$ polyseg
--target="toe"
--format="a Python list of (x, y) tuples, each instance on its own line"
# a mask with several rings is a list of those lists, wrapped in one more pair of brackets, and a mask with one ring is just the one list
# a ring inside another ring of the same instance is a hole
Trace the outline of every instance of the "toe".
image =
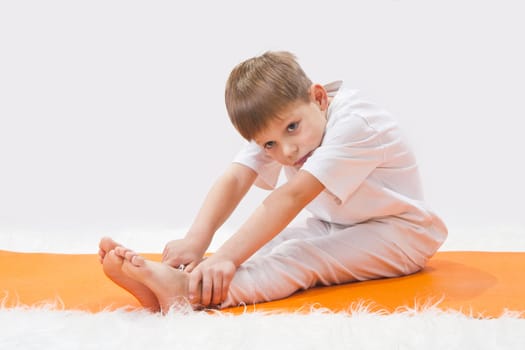
[(106, 255), (106, 256), (103, 261), (103, 270), (108, 276), (113, 277), (119, 274), (121, 272), (119, 272), (122, 266), (122, 258), (116, 255), (114, 250), (110, 250)]
[(135, 266), (137, 267), (141, 267), (145, 265), (145, 261), (143, 257), (139, 255), (134, 255), (129, 261)]
[(126, 258), (126, 254), (127, 254), (132, 251), (122, 246), (118, 246), (114, 248), (116, 255), (117, 255), (123, 258)]
[(104, 270), (105, 269), (120, 269), (122, 266), (123, 260), (120, 256), (116, 255), (114, 250), (110, 250), (106, 255), (106, 256), (103, 261)]
[(106, 255), (106, 252), (101, 249), (99, 249), (98, 254), (99, 262), (102, 263), (103, 263), (104, 259)]
[(113, 249), (118, 246), (120, 245), (109, 237), (104, 237), (100, 240), (99, 245), (99, 249), (102, 251), (107, 252)]
[(117, 263), (122, 264), (123, 258), (116, 254), (115, 250), (110, 250), (107, 255), (108, 259), (113, 263)]

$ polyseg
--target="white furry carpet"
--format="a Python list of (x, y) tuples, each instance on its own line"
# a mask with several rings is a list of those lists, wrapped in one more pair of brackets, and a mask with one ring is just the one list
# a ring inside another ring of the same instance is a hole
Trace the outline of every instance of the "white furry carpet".
[[(393, 314), (376, 314), (367, 312), (366, 308), (355, 310), (350, 314), (336, 314), (318, 311), (306, 316), (294, 314), (280, 315), (248, 314), (237, 316), (200, 313), (196, 312), (172, 313), (165, 316), (143, 312), (131, 312), (121, 311), (92, 314), (65, 310), (50, 306), (37, 308), (0, 308), (0, 349), (233, 349), (480, 349), (525, 349), (525, 319), (516, 314), (509, 314), (497, 319), (474, 319), (455, 312), (448, 313), (432, 307), (422, 312), (406, 310)], [(524, 230), (496, 228), (482, 232), (478, 230), (451, 231), (449, 241), (442, 250), (504, 250), (521, 251), (525, 250)], [(59, 237), (46, 236), (37, 238), (30, 235), (17, 236), (0, 234), (0, 245), (1, 249), (41, 251), (81, 252), (96, 251), (96, 238), (92, 237), (82, 241)], [(122, 235), (116, 238), (142, 251), (155, 251), (165, 238), (161, 233), (152, 241), (149, 234), (147, 243), (139, 238)]]
[(421, 313), (406, 312), (389, 315), (372, 314), (365, 311), (355, 312), (350, 316), (341, 314), (316, 313), (309, 315), (276, 315), (248, 314), (240, 316), (211, 315), (203, 313), (158, 315), (141, 312), (105, 312), (96, 314), (68, 311), (57, 311), (42, 309), (8, 309), (0, 311), (0, 323), (2, 327), (0, 342), (1, 349), (170, 349), (396, 349), (522, 349), (525, 342), (525, 320), (509, 316), (498, 319), (471, 319), (456, 313), (447, 314), (434, 309)]

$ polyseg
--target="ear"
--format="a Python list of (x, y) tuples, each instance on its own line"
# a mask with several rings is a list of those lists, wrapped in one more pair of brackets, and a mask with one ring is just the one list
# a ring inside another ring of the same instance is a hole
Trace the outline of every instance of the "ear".
[(328, 97), (327, 92), (323, 85), (319, 84), (312, 84), (310, 88), (310, 97), (311, 101), (319, 105), (321, 110), (321, 111), (325, 111), (328, 107)]

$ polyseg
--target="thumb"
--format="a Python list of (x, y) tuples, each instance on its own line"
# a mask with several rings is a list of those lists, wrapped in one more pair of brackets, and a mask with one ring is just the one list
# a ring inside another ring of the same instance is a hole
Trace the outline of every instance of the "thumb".
[(181, 265), (182, 261), (179, 258), (175, 257), (169, 257), (167, 258), (162, 260), (162, 263), (166, 264), (172, 267), (177, 268)]
[(186, 272), (191, 273), (198, 264), (198, 262), (194, 261), (192, 262), (185, 267), (184, 270)]

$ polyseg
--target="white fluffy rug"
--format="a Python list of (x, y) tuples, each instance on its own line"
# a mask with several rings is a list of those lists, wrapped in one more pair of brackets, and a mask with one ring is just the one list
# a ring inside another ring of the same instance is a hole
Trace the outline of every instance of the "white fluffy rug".
[[(72, 311), (64, 311), (53, 307), (0, 309), (0, 349), (211, 349), (405, 349), (525, 349), (525, 319), (520, 319), (515, 313), (496, 319), (475, 319), (454, 312), (448, 313), (432, 307), (423, 312), (406, 310), (393, 314), (376, 314), (367, 312), (365, 307), (354, 311), (350, 314), (336, 314), (318, 311), (306, 316), (293, 314), (281, 315), (248, 314), (237, 316), (196, 313), (172, 313), (165, 316), (143, 312), (131, 312), (121, 311), (92, 314)], [(481, 234), (479, 230), (451, 232), (451, 238), (443, 250), (504, 250), (523, 251), (525, 247), (524, 231), (498, 228)], [(20, 250), (76, 252), (94, 251), (96, 247), (96, 237), (88, 238), (82, 242), (61, 237), (36, 238), (29, 235), (15, 237), (0, 233), (1, 249)], [(142, 250), (151, 251), (166, 238), (158, 235), (155, 242), (151, 242), (151, 234), (146, 243), (137, 238), (121, 235), (118, 239)]]
[(510, 316), (494, 319), (471, 319), (456, 313), (444, 313), (434, 309), (421, 313), (406, 312), (390, 315), (371, 314), (365, 311), (355, 312), (350, 316), (342, 314), (315, 313), (310, 315), (277, 315), (247, 314), (239, 316), (210, 315), (203, 313), (156, 315), (143, 312), (106, 312), (95, 314), (67, 311), (55, 311), (43, 309), (5, 309), (0, 312), (0, 323), (2, 327), (0, 342), (1, 349), (170, 349), (366, 349), (522, 349), (525, 344), (525, 320)]

